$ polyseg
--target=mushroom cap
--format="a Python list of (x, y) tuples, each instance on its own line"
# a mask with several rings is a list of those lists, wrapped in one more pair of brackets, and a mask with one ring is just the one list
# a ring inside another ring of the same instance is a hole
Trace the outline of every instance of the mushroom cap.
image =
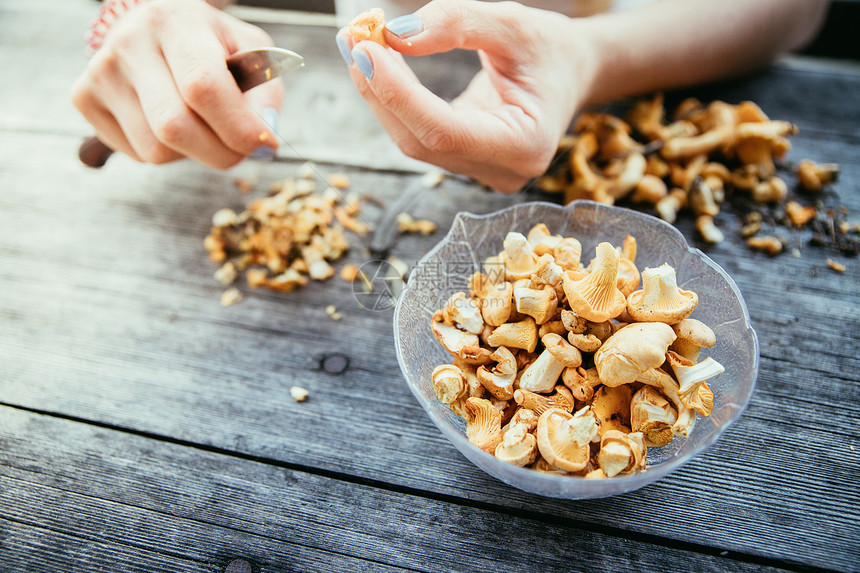
[(437, 397), (443, 404), (450, 404), (465, 395), (468, 389), (468, 385), (462, 371), (456, 366), (452, 364), (444, 364), (435, 368), (431, 375), (432, 384)]
[(694, 427), (696, 419), (696, 413), (682, 402), (679, 395), (679, 389), (678, 384), (671, 376), (661, 369), (657, 368), (651, 368), (637, 377), (636, 381), (655, 387), (667, 398), (673, 403), (677, 411), (677, 419), (675, 423), (672, 427), (673, 434), (678, 436), (687, 437)]
[(552, 254), (554, 247), (564, 238), (560, 235), (552, 235), (545, 223), (540, 223), (531, 228), (526, 236), (529, 243), (537, 255), (541, 256), (548, 253)]
[(578, 368), (566, 368), (562, 373), (562, 382), (571, 392), (574, 398), (582, 402), (590, 402), (594, 395), (594, 388), (601, 384), (595, 368), (587, 369), (580, 367)]
[(670, 325), (679, 322), (690, 315), (696, 307), (698, 302), (698, 295), (691, 291), (685, 291), (678, 288), (674, 269), (669, 264), (664, 264), (659, 267), (645, 269), (641, 274), (643, 288), (630, 294), (627, 300), (627, 311), (632, 318), (641, 322), (663, 322)]
[(640, 282), (640, 273), (634, 262), (628, 259), (622, 258), (619, 261), (619, 266), (616, 283), (618, 288), (626, 298), (637, 289)]
[(485, 366), (480, 366), (477, 371), (477, 377), (481, 384), (494, 396), (499, 399), (508, 400), (513, 397), (513, 384), (517, 374), (517, 365), (516, 358), (508, 348), (501, 346), (490, 355), (491, 359), (496, 361), (497, 363), (493, 368), (489, 369)]
[[(631, 441), (626, 433), (615, 430), (610, 430), (602, 435), (597, 459), (600, 467), (605, 473), (607, 477), (612, 477), (620, 473), (630, 471), (637, 465), (636, 444)], [(641, 459), (642, 455), (640, 451), (638, 458)]]
[(486, 349), (480, 347), (480, 343), (478, 335), (460, 330), (454, 326), (435, 321), (431, 321), (431, 328), (433, 333), (445, 349), (453, 355), (471, 364), (484, 364), (490, 361), (490, 352)]
[(505, 346), (509, 348), (515, 348), (525, 350), (530, 353), (535, 351), (537, 344), (537, 325), (532, 317), (527, 317), (521, 321), (510, 323), (506, 323), (499, 326), (489, 335), (488, 342), (495, 347)]
[(601, 435), (609, 430), (618, 430), (626, 433), (630, 433), (630, 406), (632, 398), (632, 388), (626, 384), (618, 387), (601, 386), (595, 393), (591, 405), (591, 409), (599, 422)]
[(570, 472), (580, 471), (587, 466), (590, 456), (590, 448), (588, 443), (581, 445), (574, 439), (568, 421), (573, 419), (573, 415), (559, 409), (551, 408), (542, 413), (536, 430), (538, 448), (543, 458), (554, 467)]
[(465, 292), (457, 292), (450, 297), (443, 312), (448, 317), (454, 322), (460, 325), (468, 332), (475, 334), (480, 334), (484, 327), (484, 321), (481, 314), (480, 301), (466, 296)]
[(486, 293), (481, 302), (481, 310), (482, 316), (486, 324), (497, 327), (505, 323), (510, 317), (513, 306), (512, 295), (513, 297), (513, 286), (511, 282), (503, 281), (487, 289)]
[(596, 352), (602, 344), (602, 342), (595, 334), (578, 334), (570, 331), (567, 336), (569, 343), (580, 351), (582, 352), (591, 353)]
[(582, 363), (582, 356), (580, 350), (576, 347), (568, 343), (561, 335), (550, 333), (543, 336), (541, 340), (545, 347), (555, 358), (563, 363), (566, 368), (578, 368)]
[(640, 374), (648, 369), (658, 367), (663, 364), (668, 347), (675, 338), (673, 330), (666, 324), (659, 322), (632, 323), (622, 328), (607, 339), (594, 355), (595, 364), (601, 380), (606, 386), (617, 386), (635, 381)]
[(501, 421), (501, 413), (488, 399), (469, 397), (465, 402), (465, 411), (467, 415), (467, 422), (466, 435), (470, 442), (490, 454), (494, 454), (496, 448), (502, 440)]
[(633, 396), (631, 400), (631, 429), (636, 432), (642, 432), (652, 444), (666, 445), (672, 438), (671, 426), (677, 421), (677, 412), (670, 402), (654, 388), (646, 385), (639, 389)]
[(713, 330), (699, 320), (686, 318), (673, 325), (672, 328), (678, 339), (684, 340), (693, 344), (701, 348), (709, 348), (714, 346), (716, 342), (716, 338)]
[(556, 263), (554, 257), (550, 254), (546, 253), (539, 256), (534, 272), (531, 278), (532, 285), (550, 285), (554, 286), (560, 284), (562, 279), (563, 271), (562, 267)]
[(606, 242), (602, 242), (596, 248), (596, 257), (594, 261), (594, 269), (586, 276), (577, 280), (570, 275), (571, 271), (566, 271), (563, 279), (565, 292), (570, 309), (582, 317), (593, 322), (602, 322), (618, 316), (625, 308), (626, 300), (623, 294), (617, 287), (617, 279), (619, 263), (619, 255), (616, 249)]
[(558, 298), (554, 289), (550, 287), (546, 288), (538, 289), (516, 286), (513, 293), (516, 309), (519, 312), (535, 319), (536, 324), (540, 325), (546, 322), (555, 316), (558, 302)]
[(581, 244), (577, 239), (570, 237), (566, 237), (560, 241), (553, 249), (552, 253), (556, 263), (566, 271), (574, 271), (579, 269), (580, 265), (582, 248)]
[(506, 277), (510, 280), (516, 280), (529, 278), (534, 271), (537, 263), (538, 258), (525, 236), (520, 233), (514, 232), (509, 232), (506, 236), (503, 242), (504, 249), (499, 255), (499, 259), (504, 265)]
[(528, 433), (528, 428), (524, 425), (518, 424), (510, 427), (503, 435), (502, 441), (496, 448), (494, 452), (495, 457), (503, 461), (521, 467), (533, 463), (537, 456), (537, 441), (534, 435)]

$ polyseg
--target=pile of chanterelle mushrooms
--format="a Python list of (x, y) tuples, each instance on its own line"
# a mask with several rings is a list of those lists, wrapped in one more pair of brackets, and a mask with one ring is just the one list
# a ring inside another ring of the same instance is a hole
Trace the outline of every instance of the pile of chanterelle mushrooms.
[[(696, 228), (705, 241), (719, 244), (725, 237), (713, 221), (730, 190), (745, 193), (756, 203), (776, 205), (786, 201), (789, 186), (777, 172), (774, 160), (782, 159), (791, 147), (788, 137), (798, 132), (791, 122), (770, 119), (755, 103), (747, 101), (734, 105), (718, 100), (706, 105), (693, 98), (682, 101), (668, 120), (661, 93), (652, 99), (640, 101), (633, 106), (626, 121), (612, 114), (584, 113), (575, 122), (574, 134), (563, 139), (559, 151), (568, 161), (556, 164), (537, 183), (543, 191), (564, 193), (564, 204), (579, 198), (611, 204), (622, 198), (652, 206), (658, 216), (673, 224), (682, 208), (690, 210), (696, 216)], [(803, 159), (796, 168), (797, 184), (808, 193), (815, 193), (837, 178), (839, 167), (834, 164), (818, 164)], [(743, 231), (749, 247), (766, 250), (772, 254), (783, 250), (777, 237), (756, 234), (760, 228), (747, 225)], [(792, 226), (799, 228), (807, 224), (816, 211), (793, 200), (786, 204), (786, 215)]]
[(678, 288), (675, 270), (667, 264), (639, 271), (635, 263), (637, 243), (629, 234), (618, 248), (606, 242), (599, 243), (588, 265), (581, 263), (581, 243), (575, 238), (552, 235), (544, 224), (538, 224), (525, 235), (515, 232), (507, 233), (502, 252), (471, 277), (469, 292), (456, 292), (432, 318), (431, 328), (439, 342), (454, 357), (452, 363), (439, 366), (431, 373), (435, 396), (467, 421), (466, 435), (474, 445), (506, 462), (542, 471), (600, 478), (639, 471), (646, 467), (647, 447), (665, 446), (676, 436), (689, 436), (698, 414), (708, 416), (713, 408), (713, 394), (706, 381), (725, 371), (712, 357), (699, 361), (699, 349), (713, 347), (716, 341), (712, 329), (690, 316), (698, 304), (698, 294)]

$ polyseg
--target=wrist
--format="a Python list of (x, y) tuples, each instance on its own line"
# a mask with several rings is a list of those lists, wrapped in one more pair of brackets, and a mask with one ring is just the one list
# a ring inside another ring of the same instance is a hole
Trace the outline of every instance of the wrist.
[(565, 102), (568, 107), (569, 117), (572, 118), (579, 109), (593, 101), (600, 72), (600, 58), (593, 38), (585, 23), (588, 18), (567, 18), (560, 30), (558, 45), (562, 47), (561, 52), (567, 65), (565, 72), (566, 81)]

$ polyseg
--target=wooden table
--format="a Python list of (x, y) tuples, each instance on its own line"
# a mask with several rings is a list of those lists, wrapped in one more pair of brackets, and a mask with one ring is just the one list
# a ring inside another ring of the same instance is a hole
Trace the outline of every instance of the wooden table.
[[(312, 158), (321, 174), (348, 173), (354, 189), (391, 203), (415, 176), (358, 102), (332, 41), (334, 30), (325, 26), (267, 25), (280, 44), (307, 54), (309, 67), (287, 79), (288, 96), (280, 127), (288, 143), (275, 163), (246, 162), (228, 174), (187, 162), (153, 168), (117, 156), (100, 172), (79, 165), (75, 149), (89, 129), (67, 101), (68, 86), (84, 64), (79, 40), (95, 6), (87, 0), (5, 0), (0, 6), (0, 392), (0, 570), (68, 572), (317, 571), (657, 571), (860, 570), (858, 397), (859, 261), (804, 244), (800, 258), (752, 253), (740, 243), (738, 214), (728, 211), (719, 216), (729, 240), (706, 251), (740, 284), (761, 342), (761, 369), (755, 394), (744, 415), (715, 446), (676, 473), (642, 490), (619, 497), (585, 502), (541, 498), (516, 490), (486, 475), (461, 456), (430, 422), (402, 380), (393, 349), (391, 312), (369, 312), (356, 305), (351, 286), (338, 278), (288, 295), (254, 291), (236, 305), (224, 309), (201, 242), (218, 207), (241, 208), (246, 198), (233, 187), (234, 176), (258, 181), (259, 193)], [(699, 97), (757, 101), (773, 117), (791, 120), (801, 128), (790, 157), (839, 162), (843, 176), (826, 200), (860, 214), (860, 75), (792, 60), (740, 81), (697, 90)], [(532, 191), (509, 197), (491, 194), (466, 181), (450, 178), (415, 209), (441, 226), (436, 236), (403, 236), (392, 254), (412, 264), (438, 240), (458, 211), (489, 212), (517, 202), (546, 198)], [(464, 63), (438, 89), (454, 94), (468, 77)], [(296, 384), (311, 391), (307, 402), (296, 403), (287, 391)], [(366, 257), (358, 238), (345, 262), (362, 263)], [(426, 72), (437, 84), (447, 64), (426, 63)], [(842, 275), (825, 267), (827, 256), (848, 264)], [(334, 323), (323, 310), (336, 304), (344, 318)], [(701, 246), (686, 219), (680, 226), (694, 245)], [(332, 356), (346, 357), (345, 368), (333, 367)]]

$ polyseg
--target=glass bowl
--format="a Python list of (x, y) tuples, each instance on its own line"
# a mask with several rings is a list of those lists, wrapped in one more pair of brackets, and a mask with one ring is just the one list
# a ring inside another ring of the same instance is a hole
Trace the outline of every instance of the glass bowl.
[[(417, 263), (397, 303), (394, 316), (394, 333), (398, 362), (410, 389), (437, 427), (464, 456), (492, 476), (521, 490), (549, 497), (579, 499), (607, 497), (633, 491), (662, 478), (708, 448), (741, 414), (753, 393), (759, 362), (758, 344), (741, 292), (727, 273), (699, 250), (690, 247), (679, 230), (658, 218), (627, 209), (586, 201), (575, 201), (564, 207), (544, 202), (523, 203), (488, 215), (457, 214), (448, 235)], [(430, 379), (434, 367), (451, 361), (451, 357), (436, 340), (430, 329), (431, 316), (455, 292), (468, 290), (468, 277), (482, 266), (484, 259), (501, 251), (503, 239), (510, 230), (526, 234), (535, 223), (545, 223), (552, 234), (575, 237), (582, 243), (583, 261), (594, 257), (594, 247), (603, 240), (619, 246), (628, 233), (637, 239), (636, 265), (641, 269), (668, 263), (676, 269), (679, 287), (698, 293), (700, 303), (692, 315), (712, 328), (716, 335), (716, 347), (703, 350), (702, 357), (711, 356), (725, 367), (724, 373), (708, 382), (714, 393), (714, 408), (710, 417), (699, 417), (689, 438), (675, 438), (666, 447), (649, 449), (647, 470), (639, 473), (597, 480), (545, 473), (504, 463), (470, 443), (465, 436), (465, 421), (436, 399)]]

